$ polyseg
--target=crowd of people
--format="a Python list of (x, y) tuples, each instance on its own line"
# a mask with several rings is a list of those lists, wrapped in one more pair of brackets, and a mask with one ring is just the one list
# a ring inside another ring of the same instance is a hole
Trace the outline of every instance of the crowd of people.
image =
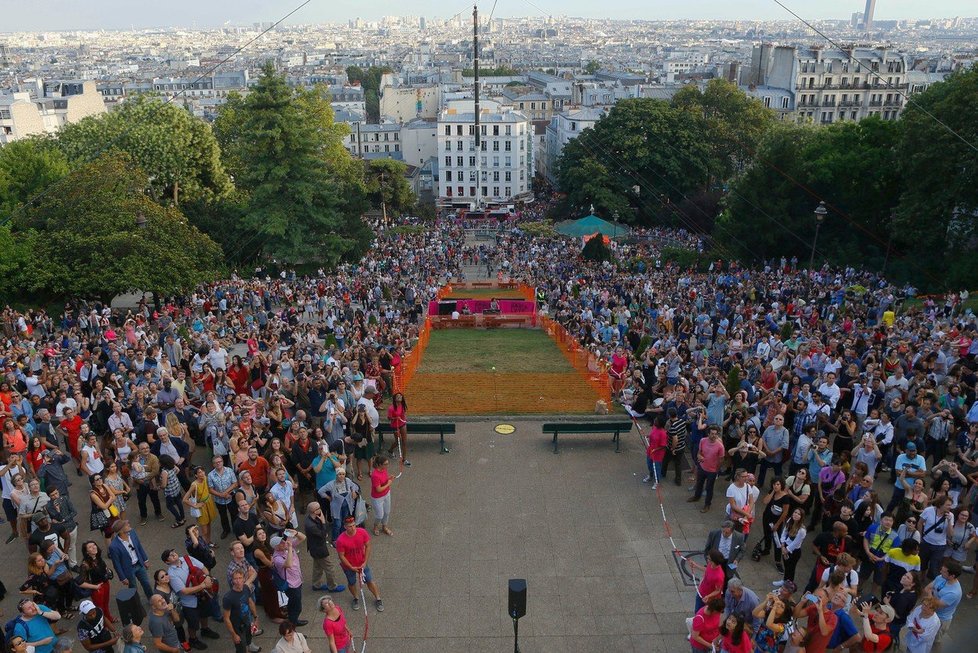
[[(7, 615), (2, 633), (6, 650), (42, 653), (72, 649), (75, 638), (86, 651), (183, 651), (208, 649), (223, 629), (238, 653), (256, 653), (261, 647), (253, 640), (268, 623), (279, 631), (276, 653), (309, 653), (304, 603), (315, 592), (329, 652), (352, 651), (344, 609), (384, 612), (380, 584), (371, 571), (370, 555), (377, 538), (393, 536), (391, 497), (397, 473), (409, 465), (407, 436), (408, 403), (394, 385), (403, 356), (414, 346), (427, 302), (446, 279), (459, 274), (461, 229), (447, 223), (425, 233), (385, 231), (361, 263), (306, 277), (258, 270), (249, 278), (233, 277), (155, 306), (144, 300), (135, 309), (119, 311), (98, 303), (72, 302), (57, 318), (42, 311), (2, 311), (0, 410), (4, 438), (0, 473), (10, 552), (18, 539), (25, 550), (26, 573), (15, 615)], [(148, 622), (122, 625), (109, 600), (128, 589), (138, 604), (144, 595)], [(172, 548), (149, 550), (139, 536), (152, 526), (170, 527)], [(384, 450), (378, 428), (382, 422), (391, 431)]]
[[(615, 398), (648, 430), (647, 478), (666, 504), (683, 497), (666, 490), (670, 466), (673, 480), (715, 525), (704, 547), (705, 564), (689, 561), (698, 574), (695, 613), (688, 621), (692, 651), (884, 651), (901, 644), (912, 653), (924, 653), (946, 636), (962, 598), (978, 595), (978, 577), (964, 589), (962, 572), (973, 573), (978, 501), (978, 408), (976, 401), (978, 334), (974, 313), (964, 308), (967, 291), (926, 299), (917, 310), (898, 310), (906, 295), (875, 273), (850, 269), (799, 269), (797, 260), (773, 260), (756, 270), (717, 260), (699, 271), (663, 264), (658, 248), (668, 241), (660, 234), (613, 246), (619, 264), (582, 262), (579, 242), (534, 239), (515, 229), (500, 237), (494, 257), (512, 278), (536, 286), (542, 309), (568, 329), (608, 373)], [(772, 563), (780, 578), (766, 591), (753, 584), (750, 569)], [(807, 578), (795, 578), (799, 564), (812, 567)], [(713, 506), (719, 480), (722, 506)]]
[[(120, 641), (127, 652), (204, 650), (222, 627), (239, 653), (260, 650), (252, 638), (273, 622), (279, 630), (278, 653), (309, 651), (303, 602), (315, 591), (330, 652), (343, 653), (352, 645), (344, 609), (383, 612), (382, 590), (369, 565), (373, 544), (392, 535), (391, 498), (397, 471), (410, 466), (407, 436), (408, 403), (396, 384), (402, 359), (416, 342), (427, 301), (467, 263), (536, 287), (541, 310), (566, 327), (608, 370), (616, 399), (649, 428), (648, 479), (668, 502), (667, 471), (716, 522), (706, 545), (690, 635), (692, 650), (763, 651), (885, 650), (899, 639), (915, 653), (945, 636), (964, 591), (960, 579), (978, 539), (972, 522), (978, 466), (975, 319), (954, 297), (897, 315), (900, 293), (877, 274), (851, 269), (802, 270), (784, 259), (753, 270), (718, 261), (706, 271), (688, 270), (660, 260), (662, 244), (702, 250), (700, 239), (685, 232), (650, 230), (615, 248), (619, 266), (581, 261), (579, 241), (528, 237), (516, 222), (501, 232), (494, 247), (466, 247), (461, 226), (442, 220), (425, 230), (385, 230), (363, 262), (307, 277), (262, 271), (203, 286), (190, 295), (121, 312), (100, 304), (71, 303), (60, 316), (6, 309), (2, 315), (0, 406), (4, 434), (1, 476), (10, 550), (18, 539), (26, 549), (26, 577), (16, 612), (2, 630), (9, 650), (43, 653), (71, 646), (64, 624), (77, 616), (75, 635), (87, 651), (109, 651)], [(146, 597), (148, 624), (120, 627), (109, 598), (127, 588)], [(770, 592), (753, 592), (748, 570), (771, 556), (781, 578)], [(173, 548), (147, 552), (139, 533), (153, 523), (173, 528)], [(722, 508), (712, 507), (720, 477), (727, 485)], [(807, 582), (795, 576), (800, 563), (813, 566)], [(385, 451), (378, 436), (381, 424), (392, 433)], [(312, 558), (311, 579), (300, 558)]]

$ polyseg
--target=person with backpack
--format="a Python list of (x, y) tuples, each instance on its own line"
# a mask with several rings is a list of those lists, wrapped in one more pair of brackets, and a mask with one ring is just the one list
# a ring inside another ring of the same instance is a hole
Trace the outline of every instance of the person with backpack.
[(43, 604), (39, 604), (29, 599), (22, 599), (18, 604), (19, 615), (5, 623), (4, 630), (5, 639), (8, 643), (16, 636), (23, 638), (29, 646), (34, 647), (34, 653), (51, 653), (58, 639), (53, 630), (51, 624), (61, 619), (61, 614)]
[(195, 648), (201, 648), (198, 634), (209, 639), (219, 639), (219, 634), (209, 628), (208, 620), (212, 610), (212, 595), (214, 588), (214, 580), (207, 572), (205, 565), (200, 561), (190, 556), (181, 556), (173, 549), (166, 549), (161, 556), (162, 562), (168, 566), (171, 587), (179, 596), (183, 615), (187, 624), (189, 644)]

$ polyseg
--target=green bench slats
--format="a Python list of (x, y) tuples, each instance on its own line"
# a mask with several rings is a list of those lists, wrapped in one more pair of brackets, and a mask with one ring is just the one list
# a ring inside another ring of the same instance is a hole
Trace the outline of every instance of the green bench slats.
[(613, 441), (615, 445), (615, 452), (620, 454), (620, 433), (631, 431), (632, 421), (594, 421), (590, 422), (570, 422), (544, 423), (542, 427), (542, 433), (552, 433), (554, 453), (558, 453), (558, 433), (570, 434), (575, 433), (600, 434), (613, 434)]
[[(407, 425), (407, 430), (408, 434), (439, 434), (440, 440), (440, 453), (443, 454), (450, 451), (445, 444), (445, 434), (456, 434), (456, 427), (454, 423), (412, 422)], [(388, 434), (394, 431), (389, 424), (380, 424), (376, 430), (378, 435), (378, 451), (383, 450), (383, 444), (384, 434)]]

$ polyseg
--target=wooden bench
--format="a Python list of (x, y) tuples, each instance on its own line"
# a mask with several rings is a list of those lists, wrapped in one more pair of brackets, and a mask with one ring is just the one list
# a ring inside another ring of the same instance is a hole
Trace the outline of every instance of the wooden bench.
[(632, 430), (632, 421), (593, 421), (591, 422), (570, 422), (544, 423), (542, 427), (543, 433), (553, 433), (554, 454), (558, 454), (558, 434), (586, 433), (591, 434), (613, 434), (613, 441), (615, 445), (615, 452), (620, 454), (620, 434)]
[[(419, 434), (439, 434), (440, 440), (440, 454), (450, 453), (445, 444), (445, 434), (456, 434), (456, 427), (454, 423), (412, 422), (407, 425), (407, 432), (412, 435)], [(378, 452), (383, 450), (383, 444), (384, 434), (390, 434), (394, 431), (389, 424), (380, 424), (376, 429), (378, 436)]]
[(502, 326), (508, 324), (516, 324), (523, 325), (530, 321), (528, 317), (518, 316), (498, 316), (486, 315), (483, 320), (483, 325), (487, 328), (493, 328)]

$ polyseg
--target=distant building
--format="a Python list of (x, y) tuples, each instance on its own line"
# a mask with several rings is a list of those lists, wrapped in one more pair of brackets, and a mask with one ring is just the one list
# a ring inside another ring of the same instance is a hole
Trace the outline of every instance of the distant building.
[(522, 113), (488, 100), (480, 104), (481, 152), (476, 152), (474, 102), (466, 100), (452, 101), (440, 112), (437, 125), (438, 155), (438, 204), (443, 207), (474, 208), (477, 196), (486, 204), (497, 204), (527, 199), (532, 196), (530, 184), (533, 174), (532, 129), (529, 119)]
[(65, 124), (78, 122), (86, 117), (106, 112), (105, 104), (93, 81), (64, 81), (35, 82), (15, 91), (0, 94), (0, 145), (29, 136), (56, 132)]
[(544, 169), (539, 171), (553, 187), (557, 187), (557, 162), (565, 146), (572, 140), (578, 137), (585, 129), (592, 128), (606, 113), (605, 109), (593, 108), (580, 108), (567, 110), (554, 115), (547, 127), (545, 136), (546, 150)]
[(356, 123), (350, 126), (352, 131), (344, 140), (345, 148), (355, 157), (364, 159), (387, 158), (403, 160), (400, 138), (400, 125), (388, 122), (380, 124), (374, 124)]
[(411, 86), (396, 86), (388, 85), (382, 89), (380, 100), (380, 114), (402, 124), (419, 118), (435, 120), (442, 100), (441, 86), (435, 85)]
[(774, 90), (779, 89), (793, 95), (794, 118), (800, 122), (829, 123), (846, 120), (858, 120), (875, 115), (887, 120), (896, 120), (903, 108), (903, 93), (907, 93), (907, 60), (903, 53), (883, 48), (847, 48), (842, 50), (822, 47), (800, 48), (763, 44), (754, 47), (750, 67), (742, 71), (741, 84), (747, 87), (752, 95), (760, 95), (757, 90), (763, 87), (771, 89), (772, 108), (782, 110), (783, 95), (775, 96)]
[(873, 29), (873, 23), (876, 0), (866, 0), (865, 9), (863, 15), (863, 28), (868, 31)]

